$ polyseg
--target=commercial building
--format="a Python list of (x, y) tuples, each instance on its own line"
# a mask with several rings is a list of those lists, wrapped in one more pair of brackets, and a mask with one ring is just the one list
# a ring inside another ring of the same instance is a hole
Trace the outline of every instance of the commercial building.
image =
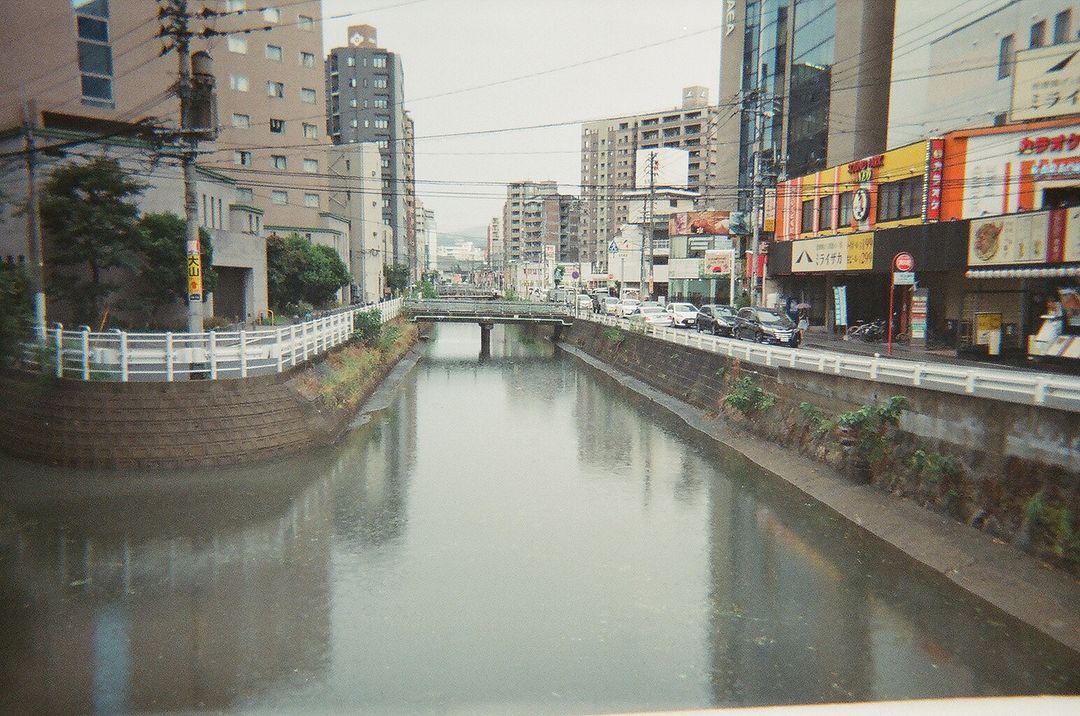
[(718, 161), (721, 129), (725, 117), (731, 114), (731, 107), (709, 106), (707, 87), (684, 87), (682, 106), (661, 111), (584, 123), (582, 127), (581, 154), (580, 260), (600, 268), (607, 267), (607, 246), (622, 225), (628, 222), (629, 206), (624, 194), (636, 186), (638, 150), (645, 149), (677, 148), (687, 150), (689, 159), (684, 186), (697, 193), (703, 204), (711, 204), (722, 198)]
[(487, 242), (486, 249), (488, 265), (498, 274), (500, 273), (505, 264), (503, 239), (502, 230), (502, 221), (500, 217), (493, 217), (489, 223), (487, 230)]
[(434, 211), (426, 208), (418, 201), (417, 210), (417, 220), (416, 225), (417, 247), (420, 272), (432, 272), (437, 270), (437, 225)]
[[(355, 25), (348, 28), (346, 46), (331, 49), (325, 63), (326, 119), (327, 132), (335, 145), (374, 142), (381, 152), (383, 221), (393, 229), (394, 235), (390, 253), (384, 257), (387, 263), (410, 265), (410, 256), (415, 257), (415, 227), (409, 223), (412, 185), (411, 139), (411, 126), (403, 107), (403, 70), (400, 56), (378, 46), (376, 29), (369, 25)], [(410, 255), (410, 238), (413, 245)]]
[(507, 262), (535, 262), (549, 259), (555, 261), (575, 261), (573, 252), (577, 244), (577, 219), (578, 203), (575, 197), (560, 194), (556, 181), (526, 181), (508, 184), (502, 220), (503, 238)]

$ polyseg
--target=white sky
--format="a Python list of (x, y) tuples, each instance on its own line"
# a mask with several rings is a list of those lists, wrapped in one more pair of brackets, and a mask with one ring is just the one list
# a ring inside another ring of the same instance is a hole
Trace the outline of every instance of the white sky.
[[(323, 0), (323, 18), (349, 13), (350, 17), (324, 20), (324, 48), (344, 46), (347, 25), (366, 23), (377, 27), (379, 45), (402, 57), (405, 77), (405, 106), (415, 120), (417, 192), (425, 206), (434, 210), (440, 236), (482, 226), (501, 212), (506, 182), (523, 179), (556, 179), (569, 193), (580, 193), (580, 125), (474, 136), (423, 139), (431, 135), (582, 120), (647, 112), (680, 105), (683, 86), (708, 86), (712, 103), (716, 101), (719, 74), (722, 3), (717, 0), (467, 0)], [(545, 75), (467, 92), (454, 91), (628, 51), (620, 56)], [(427, 100), (423, 98), (447, 92), (456, 93)], [(661, 41), (660, 46), (637, 49)]]

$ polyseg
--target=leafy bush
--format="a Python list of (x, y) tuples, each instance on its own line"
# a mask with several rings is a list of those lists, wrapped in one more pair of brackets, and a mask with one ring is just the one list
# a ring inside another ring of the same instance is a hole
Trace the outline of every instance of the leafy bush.
[(882, 403), (874, 403), (866, 404), (855, 410), (842, 413), (833, 420), (822, 423), (822, 430), (829, 431), (839, 427), (854, 437), (857, 455), (868, 464), (874, 464), (879, 462), (885, 457), (887, 444), (886, 438), (889, 431), (899, 425), (900, 416), (910, 403), (902, 396), (892, 396)]
[(604, 339), (609, 342), (614, 344), (618, 344), (625, 340), (626, 334), (621, 329), (613, 327), (609, 327), (602, 334)]
[(305, 303), (314, 306), (323, 306), (332, 301), (337, 291), (342, 287), (348, 285), (351, 279), (348, 269), (335, 251), (327, 246), (313, 244), (297, 233), (293, 233), (286, 237), (271, 235), (267, 240), (267, 279), (269, 299), (272, 306), (282, 306), (288, 314), (290, 305)]
[(371, 309), (365, 311), (359, 312), (355, 315), (353, 336), (361, 341), (370, 342), (378, 340), (382, 329), (381, 315), (378, 309)]
[(928, 453), (921, 449), (916, 449), (911, 458), (911, 465), (917, 470), (926, 474), (928, 482), (935, 484), (943, 480), (947, 482), (960, 477), (963, 470), (961, 462), (955, 457), (932, 452)]
[(816, 406), (803, 400), (799, 405), (800, 412), (803, 418), (815, 433), (823, 433), (828, 431), (828, 421), (825, 417), (824, 412)]
[(775, 403), (775, 398), (767, 393), (748, 376), (743, 376), (732, 381), (730, 392), (725, 397), (725, 403), (737, 409), (745, 415), (749, 416), (770, 409)]

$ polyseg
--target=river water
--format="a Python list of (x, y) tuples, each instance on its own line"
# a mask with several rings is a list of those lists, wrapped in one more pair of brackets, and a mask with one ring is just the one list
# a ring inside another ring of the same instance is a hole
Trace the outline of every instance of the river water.
[(496, 327), (490, 359), (479, 360), (479, 328), (444, 324), (385, 409), (332, 449), (255, 467), (158, 474), (75, 473), (3, 459), (0, 469), (0, 711), (99, 711), (204, 709), (394, 713), (574, 713), (965, 695), (1080, 692), (1080, 659), (878, 542), (769, 474), (699, 437), (678, 421), (538, 338)]

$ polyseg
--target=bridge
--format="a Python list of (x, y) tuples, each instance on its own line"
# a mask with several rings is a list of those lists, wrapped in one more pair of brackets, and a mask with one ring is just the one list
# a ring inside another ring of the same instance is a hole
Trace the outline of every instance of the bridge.
[(494, 289), (488, 288), (483, 288), (470, 284), (447, 284), (436, 286), (436, 295), (441, 298), (451, 298), (467, 300), (493, 300), (497, 298), (498, 294)]
[(490, 332), (495, 323), (512, 324), (554, 324), (556, 340), (563, 326), (572, 326), (574, 315), (571, 308), (565, 304), (551, 303), (531, 303), (511, 301), (448, 299), (430, 299), (410, 300), (405, 302), (403, 311), (412, 321), (453, 322), (478, 323), (481, 329), (481, 355), (488, 355), (490, 351)]

